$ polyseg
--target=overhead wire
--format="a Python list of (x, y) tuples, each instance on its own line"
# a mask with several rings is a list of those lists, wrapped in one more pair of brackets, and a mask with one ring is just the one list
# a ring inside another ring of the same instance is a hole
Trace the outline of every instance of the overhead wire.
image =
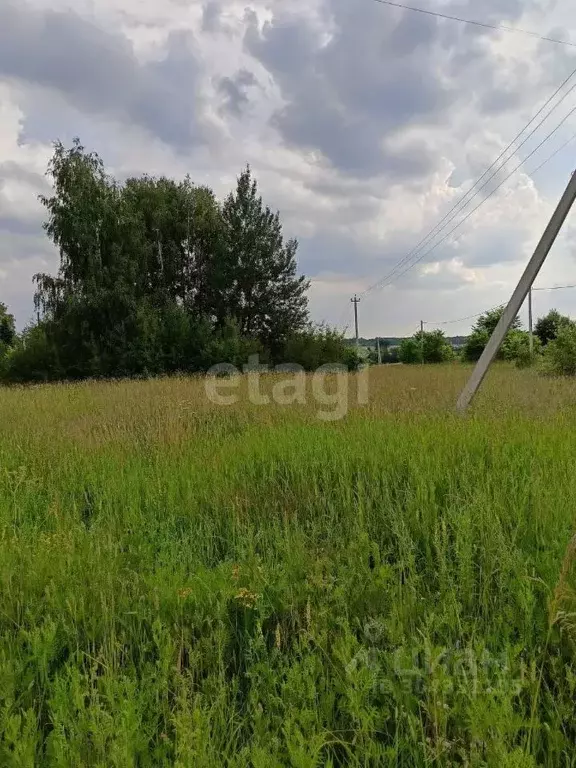
[(576, 139), (576, 132), (572, 136), (553, 152), (550, 156), (534, 169), (530, 173), (531, 176), (540, 171), (544, 167)]
[(514, 27), (510, 27), (505, 25), (496, 25), (485, 22), (467, 19), (435, 11), (433, 11), (389, 0), (373, 0), (380, 4), (421, 14), (474, 26), (493, 30), (526, 35), (549, 43), (571, 47), (576, 47), (576, 43), (561, 40), (547, 36), (543, 36), (538, 33)]
[[(569, 75), (523, 129), (468, 191), (415, 247), (404, 257), (382, 278), (365, 290), (362, 295), (369, 293), (381, 286), (381, 284), (393, 278), (397, 270), (403, 267), (427, 245), (428, 245), (449, 226), (459, 214), (463, 212), (473, 200), (506, 165), (512, 158), (514, 154), (526, 144), (550, 116), (576, 88), (576, 84), (571, 87), (536, 126), (493, 173), (489, 177), (479, 188), (478, 186), (481, 182), (509, 151), (520, 137), (541, 114), (560, 92), (576, 74), (576, 69)], [(535, 170), (538, 170), (553, 158), (554, 154)], [(477, 191), (467, 200), (470, 194), (478, 187)], [(468, 219), (463, 219), (459, 226)]]
[[(379, 287), (386, 287), (381, 284), (393, 277), (397, 269), (403, 265), (443, 231), (469, 204), (505, 166), (517, 151), (524, 145), (576, 87), (572, 87), (548, 113), (536, 127), (477, 191), (466, 203), (466, 200), (487, 175), (505, 156), (517, 141), (576, 74), (576, 68), (554, 92), (527, 124), (470, 189), (411, 252), (399, 262), (393, 270), (386, 276), (360, 294), (364, 295)], [(496, 25), (458, 17), (387, 0), (374, 0), (378, 3), (418, 13), (484, 28), (527, 35), (547, 42), (576, 48), (576, 44), (540, 35), (534, 32), (502, 25)], [(576, 106), (554, 129), (494, 190), (443, 238), (422, 256), (411, 264), (395, 278), (401, 277), (441, 245), (504, 185), (518, 169), (534, 155), (556, 132), (576, 110)], [(576, 138), (576, 134), (554, 151), (547, 159), (531, 173), (536, 173), (562, 151)], [(444, 323), (461, 322), (461, 319)], [(462, 320), (482, 315), (481, 313)], [(349, 322), (344, 332), (349, 328)]]
[(481, 312), (461, 318), (451, 320), (439, 321), (423, 321), (425, 325), (431, 325), (438, 326), (445, 325), (454, 324), (477, 318), (489, 312), (499, 309), (504, 305), (500, 304), (490, 309), (481, 311)]
[(387, 286), (391, 277), (396, 281), (400, 278), (428, 256), (444, 243), (490, 199), (494, 196), (515, 173), (553, 136), (576, 111), (574, 106), (571, 110), (541, 142), (537, 145), (535, 149), (514, 168), (495, 188), (452, 229), (438, 242), (411, 263), (400, 273), (385, 277), (370, 289), (382, 288)]
[[(478, 313), (461, 318), (451, 320), (437, 321), (423, 321), (425, 325), (432, 325), (437, 326), (455, 324), (476, 318), (493, 311), (499, 309), (505, 305), (505, 302), (502, 303), (496, 306)], [(576, 288), (576, 284), (567, 284), (569, 285), (564, 285), (549, 287), (544, 287), (532, 288), (532, 291), (552, 291), (566, 289), (572, 289)]]
[(463, 195), (447, 213), (415, 247), (395, 265), (395, 267), (382, 278), (364, 291), (361, 295), (365, 295), (375, 289), (383, 282), (393, 277), (395, 272), (403, 266), (439, 235), (455, 220), (459, 213), (463, 212), (473, 200), (505, 166), (512, 158), (514, 154), (526, 144), (550, 116), (576, 88), (576, 84), (571, 87), (536, 126), (489, 177), (482, 185), (478, 186), (489, 173), (506, 155), (522, 135), (556, 97), (564, 87), (576, 74), (576, 68), (571, 73), (556, 90), (529, 122), (467, 192)]
[(569, 289), (576, 288), (576, 284), (572, 284), (570, 285), (565, 285), (550, 287), (534, 288), (531, 290), (536, 291), (551, 291), (565, 289)]

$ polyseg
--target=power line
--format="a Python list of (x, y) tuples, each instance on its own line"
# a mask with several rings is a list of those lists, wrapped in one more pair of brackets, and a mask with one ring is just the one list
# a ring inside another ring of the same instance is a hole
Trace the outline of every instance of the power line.
[(530, 173), (531, 176), (539, 171), (553, 159), (570, 144), (576, 139), (576, 132), (570, 138), (559, 147), (543, 162), (533, 170)]
[[(503, 303), (490, 309), (465, 317), (451, 320), (439, 321), (424, 321), (424, 325), (432, 325), (437, 326), (461, 323), (468, 320), (474, 319), (483, 315), (501, 308), (505, 304)], [(549, 287), (532, 288), (531, 291), (551, 291), (565, 289), (572, 289), (576, 288), (576, 284), (572, 284), (568, 285)]]
[[(398, 269), (404, 266), (428, 244), (434, 240), (469, 204), (505, 166), (517, 151), (522, 148), (552, 114), (576, 88), (576, 84), (572, 86), (552, 108), (512, 153), (486, 180), (479, 188), (478, 186), (481, 182), (508, 152), (522, 135), (556, 97), (564, 87), (576, 74), (576, 68), (563, 82), (528, 123), (470, 189), (417, 245), (411, 252), (401, 259), (391, 271), (364, 292), (368, 293), (393, 277)], [(535, 170), (538, 170), (553, 158), (554, 154)], [(470, 195), (477, 186), (478, 188), (474, 194)], [(459, 226), (468, 219), (463, 219)]]
[(536, 291), (551, 291), (565, 289), (569, 289), (576, 288), (576, 284), (571, 284), (573, 285), (565, 285), (550, 287), (534, 288), (531, 290)]
[[(533, 151), (512, 170), (496, 187), (492, 192), (488, 195), (474, 208), (451, 230), (439, 241), (435, 245), (406, 267), (403, 271), (393, 276), (395, 280), (399, 279), (417, 264), (437, 249), (441, 245), (448, 240), (451, 235), (465, 223), (495, 194), (499, 191), (506, 182), (543, 146), (576, 111), (575, 106), (562, 120), (537, 146)], [(378, 284), (373, 287), (378, 287), (382, 288), (387, 286)], [(385, 282), (389, 278), (385, 278), (381, 282)]]
[(487, 313), (501, 308), (504, 304), (500, 304), (490, 309), (465, 317), (452, 320), (434, 322), (432, 321), (425, 321), (425, 325), (432, 325), (436, 326), (454, 324), (477, 318)]
[(462, 23), (478, 27), (494, 30), (526, 35), (550, 43), (572, 47), (576, 47), (576, 43), (572, 43), (541, 35), (534, 32), (504, 25), (495, 25), (479, 21), (466, 19), (459, 17), (441, 13), (387, 0), (373, 0), (376, 2), (385, 5), (434, 17)]

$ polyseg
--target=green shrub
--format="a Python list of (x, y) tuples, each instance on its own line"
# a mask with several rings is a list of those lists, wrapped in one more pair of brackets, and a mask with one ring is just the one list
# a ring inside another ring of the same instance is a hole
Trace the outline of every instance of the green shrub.
[(423, 358), (422, 345), (414, 338), (403, 339), (398, 350), (399, 361), (405, 364), (417, 364), (423, 362)]
[(453, 359), (454, 353), (451, 345), (446, 338), (444, 332), (440, 330), (422, 331), (415, 334), (412, 338), (404, 339), (401, 343), (398, 354), (400, 362), (407, 364), (416, 364), (420, 363), (433, 364), (446, 362)]
[(551, 341), (557, 338), (558, 332), (561, 327), (571, 322), (569, 317), (561, 315), (556, 309), (552, 309), (547, 315), (538, 319), (535, 328), (535, 332), (544, 347)]
[(305, 370), (312, 371), (326, 364), (343, 364), (350, 370), (356, 370), (363, 361), (356, 349), (347, 342), (342, 334), (333, 329), (320, 325), (293, 334), (288, 337), (281, 352), (281, 357), (274, 362), (290, 363), (302, 366)]
[(474, 362), (478, 361), (488, 342), (490, 337), (488, 331), (479, 329), (473, 332), (467, 339), (462, 352), (462, 358), (467, 362)]
[(537, 336), (533, 336), (533, 354), (530, 350), (530, 336), (529, 332), (518, 330), (512, 330), (506, 336), (499, 353), (500, 360), (501, 359), (517, 363), (518, 367), (529, 367), (537, 358), (541, 351), (542, 346), (540, 340)]
[(544, 351), (544, 371), (550, 375), (565, 376), (572, 376), (576, 375), (576, 323), (571, 321), (564, 324), (559, 328), (557, 336), (554, 340), (549, 342)]
[(49, 338), (44, 323), (26, 329), (17, 340), (16, 345), (7, 353), (2, 370), (2, 377), (9, 381), (18, 383), (25, 382), (44, 382), (58, 379), (60, 372), (59, 363), (55, 348)]

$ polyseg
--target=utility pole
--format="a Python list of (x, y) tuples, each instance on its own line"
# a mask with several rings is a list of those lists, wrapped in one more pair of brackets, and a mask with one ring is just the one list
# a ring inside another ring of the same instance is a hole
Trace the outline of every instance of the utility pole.
[(359, 349), (359, 337), (358, 314), (358, 305), (361, 300), (356, 295), (350, 300), (354, 305), (355, 329), (356, 348)]
[(534, 354), (534, 348), (533, 325), (532, 297), (532, 287), (530, 287), (528, 298), (529, 322), (529, 339), (530, 357), (532, 358)]
[(576, 173), (573, 173), (564, 193), (542, 237), (493, 333), (457, 403), (457, 408), (461, 413), (466, 410), (481, 385), (483, 380), (505, 337), (527, 296), (571, 209), (576, 198)]
[(377, 354), (378, 364), (381, 365), (382, 363), (382, 358), (380, 342), (380, 338), (377, 338)]
[(421, 362), (423, 366), (424, 364), (424, 322), (422, 319), (420, 322), (420, 326), (421, 340), (420, 338), (421, 346)]

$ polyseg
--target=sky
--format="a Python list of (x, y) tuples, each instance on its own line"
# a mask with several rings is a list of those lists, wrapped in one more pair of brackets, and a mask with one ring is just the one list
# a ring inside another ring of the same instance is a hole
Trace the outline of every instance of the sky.
[[(77, 135), (87, 149), (96, 151), (117, 179), (143, 173), (191, 178), (224, 198), (247, 162), (251, 165), (266, 203), (280, 211), (286, 236), (299, 239), (299, 269), (309, 277), (311, 319), (351, 330), (353, 293), (359, 293), (360, 334), (365, 337), (413, 334), (422, 319), (431, 325), (466, 317), (507, 301), (576, 166), (576, 139), (540, 170), (541, 163), (576, 133), (575, 88), (475, 202), (486, 201), (463, 225), (405, 275), (363, 295), (406, 257), (461, 198), (576, 67), (576, 47), (552, 45), (532, 37), (483, 29), (390, 7), (368, 0), (122, 0), (0, 0), (0, 296), (23, 326), (33, 317), (33, 274), (58, 271), (59, 255), (41, 230), (45, 214), (37, 196), (51, 193), (46, 169), (55, 139), (68, 144)], [(514, 26), (576, 43), (576, 10), (572, 0), (412, 0), (414, 5), (492, 24)], [(576, 283), (576, 208), (536, 282), (542, 287)], [(552, 307), (576, 316), (575, 290), (534, 293), (534, 311), (538, 317)], [(485, 197), (564, 119), (557, 131), (491, 198)], [(470, 319), (441, 326), (452, 335), (469, 332)], [(441, 234), (448, 234), (468, 209)]]

